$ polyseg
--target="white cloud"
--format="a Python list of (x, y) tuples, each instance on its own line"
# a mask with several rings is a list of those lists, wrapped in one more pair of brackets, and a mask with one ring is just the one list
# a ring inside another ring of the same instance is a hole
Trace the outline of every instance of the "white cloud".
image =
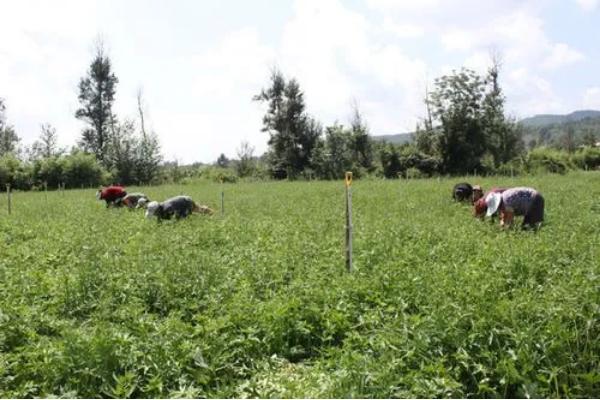
[(470, 32), (466, 30), (460, 29), (451, 29), (446, 32), (443, 32), (441, 38), (442, 43), (447, 50), (451, 51), (456, 50), (463, 51), (472, 49), (476, 45), (479, 40), (476, 32)]
[(572, 64), (582, 60), (585, 58), (583, 54), (571, 48), (567, 44), (561, 43), (557, 43), (552, 46), (550, 53), (543, 62), (543, 66), (550, 69), (560, 68), (560, 67)]
[(576, 0), (576, 2), (583, 10), (587, 11), (591, 11), (595, 9), (598, 5), (599, 4), (599, 0)]
[(396, 23), (393, 19), (389, 17), (385, 17), (383, 24), (383, 30), (391, 33), (399, 38), (416, 38), (421, 37), (425, 34), (425, 30), (423, 26), (415, 24), (407, 23)]
[(600, 110), (600, 87), (591, 87), (586, 89), (583, 98), (583, 107), (589, 109), (593, 109)]
[[(234, 7), (210, 8), (182, 0), (180, 8), (140, 2), (110, 2), (110, 7), (96, 1), (83, 2), (67, 0), (53, 3), (33, 1), (4, 4), (0, 37), (11, 39), (0, 41), (0, 96), (7, 99), (8, 117), (26, 142), (31, 142), (39, 133), (39, 123), (50, 122), (56, 126), (62, 144), (71, 145), (78, 139), (82, 124), (73, 117), (77, 105), (77, 83), (88, 67), (92, 54), (92, 41), (99, 32), (104, 32), (119, 82), (115, 109), (119, 116), (135, 115), (135, 90), (142, 83), (149, 108), (147, 118), (161, 138), (166, 158), (177, 158), (185, 162), (214, 160), (221, 151), (232, 157), (241, 140), (249, 140), (260, 152), (266, 149), (267, 135), (260, 131), (264, 107), (250, 99), (268, 83), (270, 68), (276, 64), (288, 77), (296, 77), (305, 93), (308, 111), (325, 124), (347, 121), (352, 98), (358, 101), (375, 135), (413, 130), (415, 121), (425, 113), (422, 99), (427, 81), (464, 65), (482, 73), (488, 69), (491, 50), (496, 50), (502, 57), (501, 84), (507, 96), (507, 110), (524, 115), (541, 112), (566, 112), (565, 106), (585, 104), (597, 108), (598, 86), (591, 73), (569, 78), (580, 89), (567, 89), (559, 83), (561, 69), (577, 63), (583, 72), (598, 63), (573, 33), (567, 38), (545, 20), (549, 7), (538, 0), (512, 0), (483, 2), (476, 0), (440, 1), (367, 0), (353, 3), (336, 0), (294, 0), (291, 11), (278, 5), (279, 15), (265, 14), (245, 7), (247, 15), (235, 16)], [(581, 7), (590, 10), (598, 6), (598, 0), (577, 1)]]
[(506, 80), (505, 92), (510, 101), (509, 112), (520, 117), (544, 113), (556, 113), (565, 112), (565, 104), (562, 98), (557, 94), (549, 81), (525, 68), (518, 68), (508, 73)]
[[(282, 65), (284, 72), (296, 77), (305, 91), (309, 111), (313, 113), (326, 124), (340, 119), (342, 123), (348, 113), (351, 98), (357, 99), (362, 104), (378, 104), (378, 107), (363, 110), (374, 132), (401, 130), (414, 127), (414, 116), (421, 103), (421, 92), (424, 87), (426, 64), (418, 58), (408, 56), (399, 45), (389, 43), (378, 38), (379, 27), (362, 15), (346, 7), (337, 0), (321, 1), (296, 1), (295, 6), (295, 16), (285, 27), (282, 43)], [(405, 125), (398, 115), (410, 115)], [(396, 119), (395, 129), (390, 126), (389, 119)], [(381, 118), (382, 112), (387, 113), (393, 117)], [(375, 108), (381, 112), (371, 113)]]
[(367, 0), (367, 4), (371, 7), (376, 9), (380, 9), (400, 11), (413, 11), (434, 10), (439, 8), (442, 3), (442, 0), (422, 0), (418, 1), (410, 0)]

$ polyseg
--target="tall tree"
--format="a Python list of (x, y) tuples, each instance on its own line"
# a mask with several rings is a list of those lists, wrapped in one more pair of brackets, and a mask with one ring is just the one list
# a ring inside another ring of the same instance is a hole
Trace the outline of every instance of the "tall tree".
[(480, 160), (486, 150), (486, 139), (482, 124), (482, 99), (484, 95), (485, 86), (481, 77), (471, 70), (463, 68), (458, 72), (454, 71), (451, 75), (443, 76), (435, 80), (435, 90), (430, 94), (429, 103), (434, 121), (439, 123), (439, 150), (442, 162), (443, 172), (452, 173), (463, 173), (472, 171), (480, 166)]
[(32, 158), (36, 159), (39, 158), (47, 158), (55, 156), (60, 154), (58, 147), (58, 137), (56, 131), (57, 130), (48, 123), (41, 125), (41, 132), (38, 140), (35, 141), (32, 146), (31, 153)]
[(352, 107), (352, 112), (350, 120), (350, 125), (352, 137), (352, 141), (351, 148), (354, 154), (354, 160), (356, 161), (356, 165), (365, 169), (368, 173), (374, 170), (374, 160), (372, 140), (369, 134), (369, 129), (364, 117), (359, 108), (357, 102), (353, 102)]
[(126, 120), (122, 123), (112, 122), (111, 127), (110, 141), (107, 145), (107, 149), (104, 162), (111, 166), (111, 170), (114, 180), (122, 184), (131, 184), (137, 181), (135, 172), (136, 168), (136, 150), (138, 146), (138, 142), (134, 135), (135, 131), (135, 123), (130, 120)]
[(246, 141), (242, 141), (237, 151), (238, 159), (236, 165), (236, 169), (238, 176), (243, 177), (251, 176), (255, 169), (254, 151), (254, 147), (250, 145), (250, 143)]
[(299, 175), (303, 170), (309, 166), (312, 153), (316, 145), (321, 132), (320, 124), (306, 114), (303, 94), (297, 81), (293, 78), (287, 82), (281, 72), (273, 69), (270, 80), (270, 86), (254, 97), (255, 101), (265, 102), (269, 105), (263, 119), (263, 125), (262, 132), (269, 132), (269, 163), (274, 175), (293, 178)]
[(20, 140), (12, 126), (8, 124), (6, 116), (6, 107), (4, 101), (4, 99), (0, 98), (0, 156), (8, 153), (12, 153), (16, 152), (18, 144)]
[(84, 121), (90, 126), (82, 132), (81, 145), (85, 150), (95, 154), (99, 160), (108, 166), (106, 158), (107, 147), (110, 143), (111, 124), (116, 120), (112, 112), (112, 106), (115, 98), (117, 78), (112, 71), (110, 59), (105, 53), (103, 44), (100, 40), (96, 46), (96, 53), (86, 76), (79, 81), (79, 96), (80, 108), (76, 111), (75, 116)]
[(341, 179), (346, 171), (354, 170), (357, 165), (355, 162), (354, 138), (352, 129), (346, 129), (341, 125), (336, 123), (332, 126), (326, 127), (324, 140), (321, 140), (313, 154), (312, 163), (314, 169), (318, 177), (325, 179)]
[(504, 112), (504, 108), (505, 98), (500, 87), (498, 79), (501, 66), (501, 60), (499, 54), (492, 54), (492, 64), (488, 71), (485, 81), (487, 85), (487, 89), (483, 101), (483, 121), (484, 133), (486, 137), (486, 145), (494, 160), (495, 165), (498, 166), (509, 161), (514, 158), (523, 147), (520, 131), (514, 122), (507, 119)]
[(155, 131), (147, 132), (145, 121), (145, 108), (142, 89), (138, 89), (137, 101), (140, 124), (141, 138), (137, 146), (135, 168), (137, 180), (141, 183), (150, 183), (158, 176), (159, 168), (162, 158), (159, 141)]

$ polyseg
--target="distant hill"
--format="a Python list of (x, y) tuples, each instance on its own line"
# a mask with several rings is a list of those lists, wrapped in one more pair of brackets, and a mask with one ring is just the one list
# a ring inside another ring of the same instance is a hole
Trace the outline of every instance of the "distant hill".
[[(596, 110), (578, 110), (571, 113), (562, 115), (558, 114), (543, 114), (537, 115), (520, 120), (519, 123), (524, 127), (523, 138), (526, 143), (530, 143), (534, 138), (539, 145), (546, 144), (551, 144), (559, 139), (567, 129), (573, 129), (575, 138), (580, 141), (583, 134), (587, 132), (593, 132), (600, 140), (600, 111)], [(373, 135), (372, 138), (378, 141), (385, 141), (389, 143), (398, 144), (408, 143), (412, 141), (412, 133), (400, 133), (388, 135)]]
[(558, 114), (541, 114), (518, 121), (525, 127), (541, 127), (556, 124), (561, 124), (569, 122), (575, 122), (583, 120), (587, 118), (600, 118), (600, 111), (594, 110), (578, 110), (580, 111), (575, 111), (569, 114), (562, 115)]
[(567, 137), (568, 132), (572, 133), (572, 138), (573, 142), (576, 146), (596, 141), (600, 138), (600, 111), (590, 110), (585, 110), (581, 111), (576, 111), (566, 115), (539, 115), (521, 120), (520, 123), (523, 128), (523, 140), (528, 147), (545, 145), (558, 146), (563, 146)]
[(373, 139), (379, 141), (385, 141), (389, 143), (398, 144), (403, 144), (412, 141), (412, 133), (398, 133), (400, 134), (380, 135), (376, 135), (372, 136)]

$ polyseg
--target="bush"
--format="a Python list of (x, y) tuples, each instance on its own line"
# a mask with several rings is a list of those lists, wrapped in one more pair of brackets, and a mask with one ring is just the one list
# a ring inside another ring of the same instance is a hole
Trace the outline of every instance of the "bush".
[(569, 154), (563, 151), (542, 147), (531, 150), (527, 157), (527, 168), (528, 172), (538, 173), (539, 172), (546, 172), (564, 174), (573, 167), (570, 160)]
[(226, 168), (213, 166), (208, 166), (210, 167), (203, 168), (201, 173), (201, 177), (208, 180), (215, 182), (221, 182), (221, 180), (225, 183), (237, 183), (238, 178), (234, 170), (230, 168)]
[(76, 188), (82, 186), (88, 187), (93, 186), (97, 186), (106, 183), (110, 180), (110, 174), (99, 164), (94, 155), (78, 152), (64, 157), (64, 172), (65, 184), (67, 187)]
[(28, 190), (33, 186), (33, 170), (30, 165), (28, 165), (20, 160), (11, 152), (0, 157), (0, 190), (4, 190), (6, 185), (10, 184), (13, 189)]
[(572, 158), (573, 162), (578, 168), (585, 169), (596, 169), (600, 168), (600, 148), (594, 147), (586, 147), (574, 154)]

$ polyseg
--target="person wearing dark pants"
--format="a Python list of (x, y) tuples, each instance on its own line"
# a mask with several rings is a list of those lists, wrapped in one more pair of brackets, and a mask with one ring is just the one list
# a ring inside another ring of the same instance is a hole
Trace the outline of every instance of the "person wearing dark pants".
[(530, 228), (538, 229), (544, 220), (544, 215), (545, 201), (542, 195), (537, 190), (527, 187), (518, 187), (508, 189), (501, 193), (491, 193), (485, 197), (484, 201), (486, 209), (486, 215), (491, 217), (499, 213), (501, 226), (505, 227), (509, 227), (513, 224), (514, 216), (523, 216), (522, 228)]
[(145, 216), (148, 218), (156, 216), (158, 220), (169, 219), (174, 216), (178, 219), (187, 217), (193, 212), (200, 212), (200, 207), (188, 196), (177, 196), (160, 203), (153, 201), (147, 204)]

